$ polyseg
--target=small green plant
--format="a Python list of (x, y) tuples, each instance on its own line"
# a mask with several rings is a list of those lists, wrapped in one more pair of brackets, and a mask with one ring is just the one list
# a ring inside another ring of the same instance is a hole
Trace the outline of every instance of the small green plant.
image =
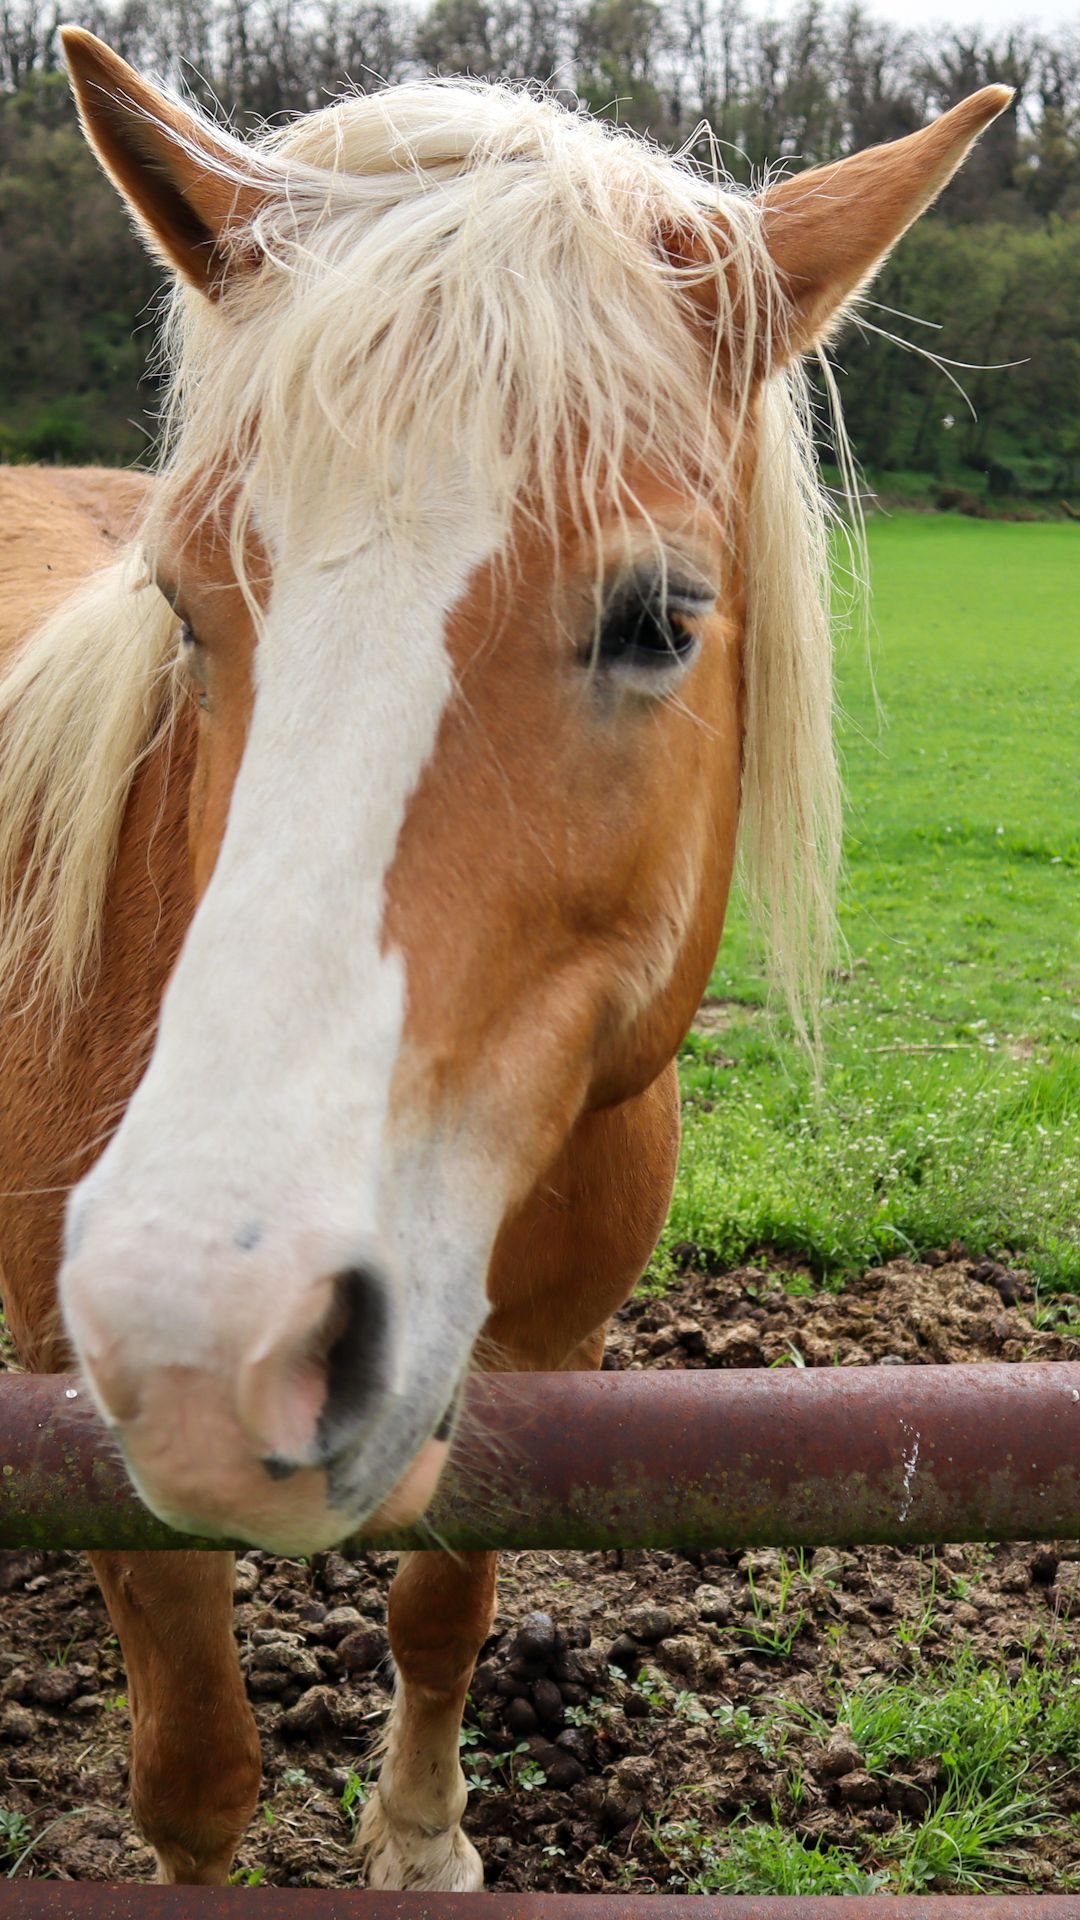
[(339, 1800), (340, 1809), (350, 1827), (354, 1832), (361, 1812), (368, 1796), (371, 1782), (370, 1775), (362, 1775), (355, 1770), (350, 1770)]
[(496, 1791), (498, 1784), (490, 1772), (491, 1762), (487, 1756), (481, 1754), (475, 1756), (465, 1774), (465, 1782), (467, 1790), (470, 1794), (480, 1794)]
[(5, 1877), (10, 1880), (17, 1877), (21, 1868), (55, 1827), (70, 1819), (89, 1811), (87, 1807), (81, 1806), (56, 1815), (34, 1836), (27, 1817), (16, 1810), (0, 1810), (0, 1867), (5, 1868)]
[[(676, 1689), (664, 1673), (652, 1666), (644, 1666), (633, 1684), (633, 1691), (644, 1700), (654, 1714), (661, 1717), (677, 1717), (699, 1725), (710, 1718), (695, 1693), (689, 1689)], [(597, 1711), (597, 1717), (602, 1717), (605, 1710), (600, 1701), (590, 1703)], [(594, 1724), (588, 1720), (574, 1724)]]
[(896, 1638), (901, 1645), (917, 1649), (921, 1646), (924, 1639), (934, 1630), (938, 1579), (938, 1563), (936, 1554), (931, 1550), (929, 1586), (925, 1586), (920, 1577), (920, 1609), (914, 1620), (900, 1619), (896, 1626)]
[(772, 1368), (784, 1367), (789, 1365), (801, 1370), (806, 1368), (805, 1357), (799, 1348), (790, 1340), (786, 1340), (784, 1344), (785, 1352), (767, 1364)]
[(769, 1734), (778, 1724), (774, 1721), (755, 1720), (748, 1708), (726, 1702), (713, 1710), (711, 1717), (717, 1722), (721, 1731), (732, 1739), (738, 1746), (754, 1750), (765, 1760), (771, 1759), (775, 1750)]
[(0, 1807), (0, 1864), (18, 1855), (30, 1839), (32, 1831), (28, 1817), (22, 1811)]
[(690, 1894), (746, 1894), (869, 1895), (882, 1888), (886, 1875), (864, 1872), (852, 1852), (823, 1844), (811, 1846), (784, 1828), (774, 1803), (770, 1822), (744, 1822), (724, 1832), (710, 1833), (692, 1818), (657, 1827), (652, 1837), (661, 1852), (679, 1864), (677, 1876)]
[(795, 1577), (786, 1556), (782, 1554), (778, 1571), (779, 1593), (774, 1607), (769, 1605), (756, 1583), (751, 1569), (748, 1573), (748, 1588), (751, 1602), (750, 1615), (734, 1629), (756, 1652), (767, 1658), (789, 1658), (806, 1620), (806, 1611), (801, 1607), (789, 1618), (787, 1609)]
[(697, 1695), (692, 1690), (684, 1689), (673, 1693), (671, 1699), (671, 1710), (674, 1715), (687, 1721), (692, 1724), (700, 1724), (707, 1723), (710, 1717)]
[(482, 1794), (498, 1791), (507, 1786), (518, 1787), (531, 1791), (546, 1783), (546, 1774), (530, 1756), (527, 1742), (519, 1741), (514, 1747), (503, 1753), (490, 1756), (484, 1753), (474, 1753), (465, 1776), (468, 1791)]
[(672, 1690), (664, 1677), (655, 1667), (643, 1666), (633, 1685), (633, 1691), (649, 1706), (653, 1713), (661, 1716), (669, 1714), (671, 1708)]
[(598, 1696), (592, 1696), (586, 1706), (569, 1706), (565, 1708), (565, 1720), (568, 1725), (583, 1728), (591, 1728), (596, 1726), (605, 1713), (605, 1704)]
[(263, 1864), (249, 1869), (238, 1868), (231, 1873), (228, 1878), (228, 1886), (240, 1886), (252, 1888), (261, 1885), (265, 1877), (266, 1869)]
[(538, 1790), (547, 1784), (547, 1775), (541, 1766), (533, 1759), (526, 1759), (512, 1773), (512, 1780), (515, 1787), (528, 1791)]
[(783, 1276), (782, 1283), (786, 1292), (794, 1298), (811, 1298), (820, 1290), (812, 1275), (803, 1272), (794, 1272)]
[(1052, 1331), (1064, 1338), (1073, 1339), (1080, 1338), (1080, 1320), (1073, 1318), (1073, 1310), (1068, 1304), (1057, 1299), (1051, 1294), (1044, 1304), (1042, 1292), (1036, 1283), (1034, 1302), (1030, 1310), (1033, 1324), (1038, 1331)]

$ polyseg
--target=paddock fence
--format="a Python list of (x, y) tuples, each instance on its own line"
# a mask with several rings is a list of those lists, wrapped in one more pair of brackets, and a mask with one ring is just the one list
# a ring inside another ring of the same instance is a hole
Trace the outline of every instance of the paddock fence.
[(19, 1882), (16, 1895), (0, 1893), (0, 1911), (34, 1920), (238, 1920), (242, 1915), (251, 1920), (479, 1920), (629, 1920), (1077, 1920), (1080, 1909), (1077, 1897), (1028, 1895), (983, 1896), (701, 1896), (608, 1894), (595, 1896), (484, 1893), (473, 1895), (375, 1893), (367, 1891), (318, 1891), (82, 1886)]
[[(1080, 1537), (1080, 1363), (646, 1372), (474, 1376), (466, 1388), (451, 1470), (422, 1530), (357, 1541), (354, 1545), (591, 1550), (637, 1547), (680, 1550), (766, 1546), (951, 1543)], [(0, 1547), (159, 1549), (242, 1545), (175, 1534), (151, 1515), (130, 1487), (117, 1446), (103, 1428), (87, 1394), (67, 1376), (0, 1375)]]
[[(452, 1467), (423, 1529), (355, 1541), (353, 1545), (596, 1550), (639, 1547), (677, 1550), (888, 1543), (899, 1545), (1080, 1538), (1080, 1364), (995, 1365), (479, 1376), (470, 1380), (464, 1396)], [(0, 1884), (0, 1911), (31, 1920), (268, 1920), (1080, 1920), (1080, 1895), (904, 1896), (453, 1895), (342, 1890), (110, 1887), (24, 1881)], [(101, 1425), (86, 1392), (70, 1376), (0, 1376), (0, 1547), (218, 1550), (236, 1543), (179, 1536), (153, 1517), (132, 1492), (116, 1445)]]

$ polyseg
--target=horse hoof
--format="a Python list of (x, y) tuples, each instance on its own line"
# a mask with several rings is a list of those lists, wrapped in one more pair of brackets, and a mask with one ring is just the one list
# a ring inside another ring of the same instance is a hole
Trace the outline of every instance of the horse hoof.
[(234, 1850), (230, 1848), (227, 1853), (198, 1860), (185, 1849), (155, 1850), (156, 1868), (155, 1883), (161, 1885), (190, 1885), (223, 1886), (228, 1885)]
[(364, 1808), (357, 1834), (357, 1851), (366, 1864), (367, 1884), (373, 1889), (455, 1892), (474, 1892), (483, 1889), (483, 1868), (480, 1856), (459, 1825), (432, 1835), (415, 1826), (396, 1826), (390, 1820), (377, 1788)]

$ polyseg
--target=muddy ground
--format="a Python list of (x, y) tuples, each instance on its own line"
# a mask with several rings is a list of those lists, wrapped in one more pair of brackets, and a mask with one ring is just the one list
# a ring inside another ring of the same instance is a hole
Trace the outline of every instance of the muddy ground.
[[(835, 1718), (834, 1682), (855, 1690), (967, 1649), (984, 1659), (1059, 1658), (1080, 1640), (1080, 1543), (920, 1550), (818, 1550), (811, 1555), (553, 1552), (505, 1557), (496, 1629), (481, 1656), (468, 1715), (463, 1760), (474, 1785), (466, 1825), (485, 1858), (489, 1883), (506, 1889), (677, 1890), (683, 1868), (656, 1830), (686, 1815), (719, 1828), (737, 1814), (776, 1815), (807, 1840), (856, 1846), (872, 1858), (874, 1836), (930, 1814), (941, 1772), (932, 1756), (881, 1785), (840, 1734), (789, 1728), (781, 1756), (762, 1730), (795, 1703)], [(237, 1864), (245, 1884), (346, 1885), (356, 1880), (349, 1840), (391, 1694), (385, 1619), (392, 1555), (320, 1556), (311, 1564), (252, 1552), (238, 1564), (236, 1623), (241, 1655), (263, 1741), (266, 1792)], [(1080, 1359), (1080, 1341), (1055, 1330), (1025, 1274), (952, 1249), (919, 1266), (897, 1261), (835, 1293), (813, 1291), (808, 1276), (750, 1266), (719, 1274), (695, 1271), (663, 1299), (635, 1298), (614, 1326), (607, 1364), (628, 1369)], [(0, 1878), (29, 1846), (18, 1872), (106, 1882), (150, 1877), (153, 1859), (132, 1830), (125, 1799), (127, 1720), (124, 1673), (99, 1594), (78, 1556), (0, 1554)], [(1051, 1889), (1071, 1866), (1062, 1823), (1080, 1809), (1080, 1784), (1072, 1777), (1054, 1786), (1055, 1829), (1028, 1849), (1022, 1880)], [(1080, 1323), (1080, 1298), (1064, 1296), (1052, 1303), (1059, 1327)]]

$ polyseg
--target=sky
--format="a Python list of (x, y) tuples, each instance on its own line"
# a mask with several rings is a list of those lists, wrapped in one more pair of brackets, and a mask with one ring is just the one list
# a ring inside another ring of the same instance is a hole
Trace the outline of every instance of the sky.
[(1080, 30), (1080, 0), (1039, 0), (1031, 7), (1022, 0), (944, 0), (896, 0), (869, 0), (873, 11), (897, 25), (916, 27), (943, 22), (962, 29), (980, 25), (990, 31), (1005, 25), (1023, 24), (1029, 28), (1039, 25), (1050, 27), (1073, 22)]
[[(991, 33), (998, 28), (1022, 23), (1030, 29), (1037, 26), (1052, 27), (1073, 24), (1080, 34), (1080, 0), (1013, 0), (867, 0), (868, 9), (897, 26), (919, 28), (943, 23), (961, 29), (980, 27)], [(756, 4), (764, 8), (766, 0), (756, 0)]]

